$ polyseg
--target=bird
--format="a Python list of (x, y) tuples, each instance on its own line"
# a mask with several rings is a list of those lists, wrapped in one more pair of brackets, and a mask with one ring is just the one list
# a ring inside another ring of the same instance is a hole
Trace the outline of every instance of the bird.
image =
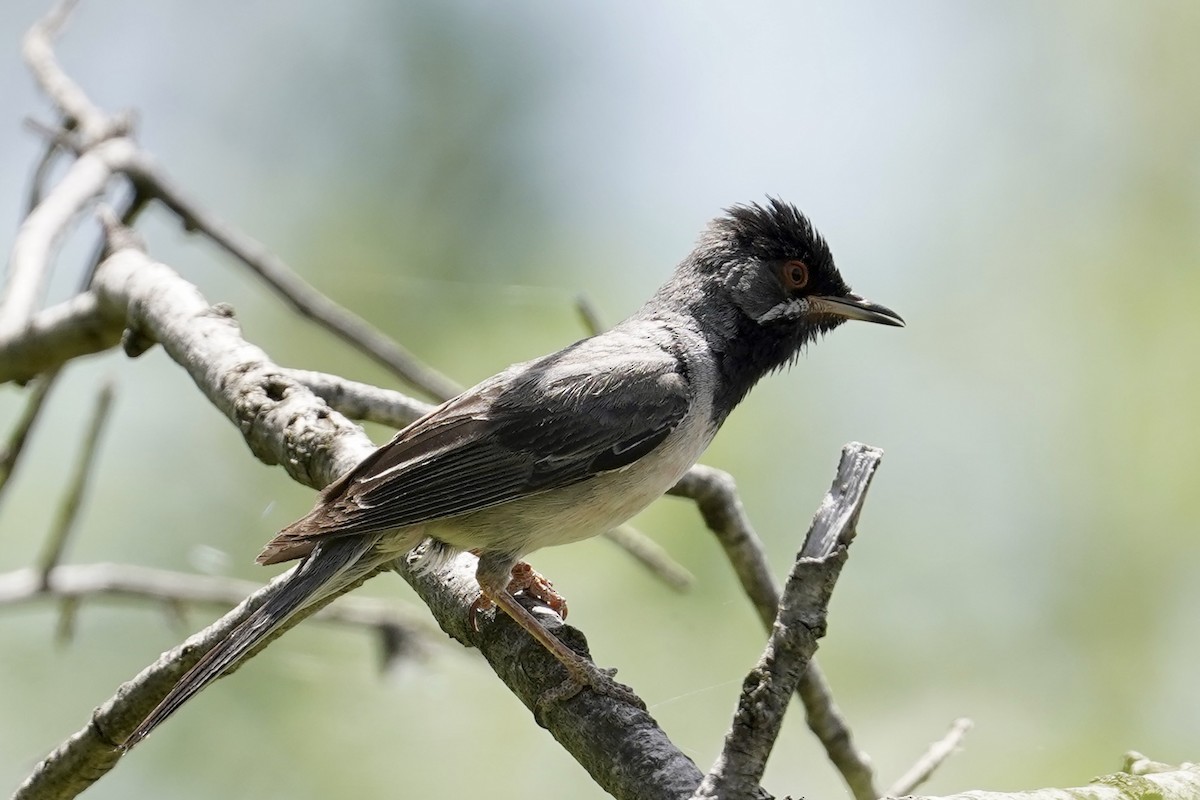
[(256, 559), (263, 566), (299, 560), (298, 566), (275, 593), (190, 669), (121, 745), (128, 751), (193, 696), (226, 672), (296, 612), (355, 583), (399, 557), (414, 559), (417, 569), (429, 569), (466, 550), (476, 554), (480, 597), (466, 611), (477, 628), (479, 613), (493, 605), (511, 617), (565, 665), (570, 684), (624, 697), (628, 691), (592, 662), (567, 647), (512, 595), (523, 590), (565, 614), (565, 602), (522, 559), (532, 551), (596, 536), (625, 522), (667, 491), (694, 465), (728, 416), (762, 377), (793, 364), (808, 344), (850, 319), (903, 328), (901, 316), (852, 292), (837, 269), (827, 243), (797, 206), (771, 196), (766, 202), (732, 205), (705, 227), (691, 253), (642, 307), (618, 325), (540, 358), (511, 366), (456, 396), (409, 425), (322, 491), (312, 511), (273, 536)]

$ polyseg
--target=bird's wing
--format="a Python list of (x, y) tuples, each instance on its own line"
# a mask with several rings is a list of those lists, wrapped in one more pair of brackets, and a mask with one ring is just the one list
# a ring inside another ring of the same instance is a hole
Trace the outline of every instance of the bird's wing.
[(639, 347), (641, 359), (586, 347), (588, 339), (566, 350), (508, 370), (443, 405), (405, 429), (327, 489), (314, 511), (278, 534), (259, 558), (265, 564), (300, 556), (322, 537), (378, 532), (467, 513), (582, 481), (601, 473), (625, 468), (656, 448), (681, 421), (689, 409), (689, 386), (676, 358), (657, 347)]

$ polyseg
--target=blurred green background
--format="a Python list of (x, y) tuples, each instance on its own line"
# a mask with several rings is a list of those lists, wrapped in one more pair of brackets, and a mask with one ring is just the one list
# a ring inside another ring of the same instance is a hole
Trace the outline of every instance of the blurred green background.
[[(960, 714), (976, 720), (965, 747), (926, 787), (931, 792), (1076, 784), (1116, 768), (1128, 747), (1172, 763), (1200, 756), (1200, 489), (1200, 321), (1200, 4), (1188, 2), (659, 3), (412, 2), (155, 4), (113, 0), (83, 3), (58, 47), (66, 68), (105, 109), (137, 108), (142, 140), (201, 202), (272, 247), (313, 283), (464, 384), (580, 337), (572, 298), (585, 291), (613, 322), (637, 307), (687, 251), (702, 225), (725, 205), (778, 193), (810, 212), (856, 290), (903, 313), (907, 330), (850, 324), (814, 348), (791, 372), (769, 378), (730, 420), (704, 460), (731, 472), (782, 576), (847, 440), (859, 439), (886, 449), (820, 653), (839, 702), (887, 784)], [(603, 795), (472, 654), (447, 641), (427, 660), (380, 678), (374, 643), (359, 633), (313, 624), (295, 630), (231, 679), (215, 684), (88, 793), (90, 797), (597, 797)], [(252, 460), (239, 436), (158, 350), (134, 362), (112, 354), (77, 363), (64, 375), (0, 514), (0, 570), (29, 565), (49, 528), (99, 383), (114, 380), (118, 405), (70, 561), (114, 561), (266, 579), (251, 561), (263, 540), (311, 505), (312, 492)], [(707, 770), (720, 744), (742, 679), (764, 638), (717, 547), (687, 502), (665, 499), (636, 521), (699, 577), (689, 596), (669, 592), (604, 540), (541, 552), (532, 561), (563, 590), (600, 663), (618, 666), (677, 744)], [(211, 616), (192, 611), (182, 627), (147, 605), (98, 603), (83, 608), (72, 643), (56, 647), (54, 608), (0, 609), (0, 786), (13, 787), (120, 684)], [(230, 260), (154, 211), (141, 226), (155, 255), (237, 310), (247, 336), (282, 363), (394, 386), (388, 374), (289, 313)], [(0, 214), (13, 232), (40, 144), (21, 118), (51, 119), (19, 61), (18, 37), (47, 3), (9, 0), (0, 14)], [(841, 785), (793, 709), (764, 781), (778, 795), (841, 797)], [(49, 294), (66, 297), (93, 240), (82, 234), (67, 244)], [(0, 420), (7, 430), (24, 402), (19, 389), (0, 386)], [(410, 603), (402, 581), (383, 577), (363, 590)]]

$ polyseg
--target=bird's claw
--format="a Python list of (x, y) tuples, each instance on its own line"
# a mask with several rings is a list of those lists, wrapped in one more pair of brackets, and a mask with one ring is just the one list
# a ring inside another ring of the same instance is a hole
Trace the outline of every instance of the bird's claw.
[[(507, 588), (508, 593), (514, 596), (523, 595), (536, 599), (565, 621), (568, 613), (568, 605), (566, 599), (554, 589), (552, 583), (525, 562), (519, 562), (511, 569), (511, 578)], [(480, 632), (478, 615), (491, 609), (496, 606), (487, 596), (481, 593), (468, 609), (468, 621), (473, 632)]]
[(604, 669), (599, 667), (592, 662), (581, 658), (573, 668), (568, 668), (569, 677), (558, 685), (542, 693), (537, 702), (539, 708), (543, 709), (572, 698), (585, 688), (635, 707), (643, 711), (647, 710), (645, 703), (631, 688), (613, 679), (617, 672), (615, 668)]

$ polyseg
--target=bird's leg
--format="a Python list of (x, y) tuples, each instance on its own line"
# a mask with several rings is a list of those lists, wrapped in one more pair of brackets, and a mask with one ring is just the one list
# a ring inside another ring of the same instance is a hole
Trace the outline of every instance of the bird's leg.
[[(523, 593), (541, 602), (562, 619), (566, 619), (568, 612), (568, 605), (566, 599), (554, 589), (551, 582), (525, 562), (519, 561), (511, 569), (511, 578), (507, 586), (507, 592), (514, 596)], [(469, 622), (473, 631), (479, 632), (478, 613), (489, 610), (497, 605), (483, 592), (471, 605), (469, 611)], [(481, 554), (477, 551), (473, 551), (476, 556)]]
[[(523, 628), (564, 666), (571, 678), (568, 682), (545, 693), (540, 700), (541, 705), (568, 699), (585, 687), (644, 709), (644, 702), (627, 687), (613, 680), (611, 671), (601, 669), (589, 659), (581, 656), (569, 648), (551, 632), (541, 625), (535, 616), (517, 601), (510, 590), (514, 582), (527, 589), (535, 583), (528, 580), (535, 575), (539, 591), (550, 589), (550, 584), (527, 565), (522, 563), (516, 566), (507, 558), (490, 557), (486, 553), (481, 555), (476, 576), (482, 592), (481, 598), (471, 605), (471, 625), (478, 631), (476, 615), (481, 600), (500, 609)], [(565, 602), (555, 593), (562, 606), (565, 617)], [(554, 604), (548, 603), (553, 610)]]

